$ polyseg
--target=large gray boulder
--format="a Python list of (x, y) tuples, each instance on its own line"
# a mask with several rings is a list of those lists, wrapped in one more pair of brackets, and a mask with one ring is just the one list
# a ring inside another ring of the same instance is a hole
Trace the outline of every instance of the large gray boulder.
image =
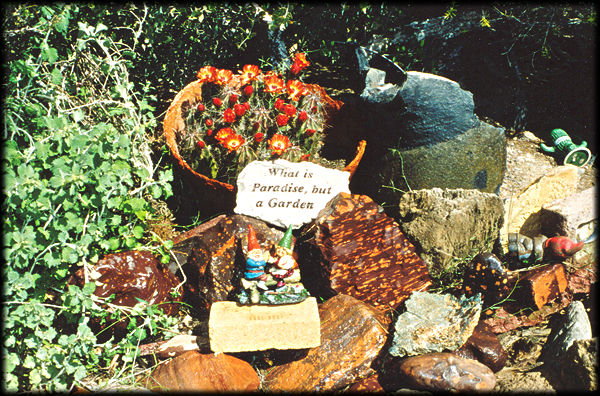
[(502, 200), (494, 194), (481, 192), (477, 190), (432, 188), (428, 190), (420, 190), (408, 192), (401, 197), (398, 207), (398, 220), (400, 227), (407, 237), (415, 246), (417, 254), (427, 263), (430, 276), (436, 277), (445, 272), (452, 269), (461, 261), (478, 253), (491, 250), (493, 243), (498, 237), (500, 228), (502, 224), (504, 211)]

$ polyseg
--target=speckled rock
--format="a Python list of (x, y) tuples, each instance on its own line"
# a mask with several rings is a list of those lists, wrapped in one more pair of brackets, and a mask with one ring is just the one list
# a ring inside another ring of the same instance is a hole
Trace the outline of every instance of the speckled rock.
[(153, 372), (147, 382), (147, 387), (153, 390), (170, 391), (221, 392), (228, 391), (254, 391), (258, 390), (260, 383), (258, 375), (251, 365), (243, 360), (226, 354), (202, 354), (197, 351), (190, 351), (159, 365)]
[(399, 364), (398, 372), (412, 382), (416, 388), (437, 391), (468, 392), (479, 391), (490, 391), (494, 388), (496, 381), (494, 374), (491, 369), (475, 360), (462, 358), (450, 353), (432, 353), (423, 355), (406, 358)]
[(376, 373), (371, 366), (386, 342), (389, 320), (383, 313), (352, 297), (339, 294), (319, 306), (319, 314), (321, 321), (321, 346), (309, 349), (305, 358), (274, 367), (266, 372), (262, 388), (267, 391), (287, 391), (291, 392), (312, 391), (331, 391), (341, 389)]
[(425, 262), (415, 253), (415, 248), (404, 235), (395, 221), (384, 213), (382, 208), (368, 196), (341, 193), (331, 200), (312, 224), (307, 225), (297, 248), (304, 285), (312, 295), (328, 298), (337, 293), (345, 294), (376, 307), (394, 308), (409, 297), (410, 293), (416, 290), (425, 290), (431, 283)]
[(462, 296), (459, 300), (448, 294), (436, 294), (424, 292), (414, 292), (410, 299), (406, 301), (406, 312), (399, 315), (394, 325), (394, 331), (393, 340), (389, 352), (393, 356), (411, 356), (433, 352), (440, 352), (444, 350), (454, 351), (462, 346), (472, 334), (475, 327), (478, 323), (481, 311), (481, 301), (479, 293), (471, 298)]

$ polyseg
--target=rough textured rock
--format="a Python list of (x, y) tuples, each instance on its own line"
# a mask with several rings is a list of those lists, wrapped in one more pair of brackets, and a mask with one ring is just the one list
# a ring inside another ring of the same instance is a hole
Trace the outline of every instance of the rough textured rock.
[(348, 388), (348, 392), (353, 393), (385, 393), (386, 391), (382, 386), (379, 381), (379, 374), (374, 375), (369, 377), (361, 380), (357, 382)]
[(394, 331), (393, 340), (389, 352), (393, 356), (411, 356), (433, 352), (441, 352), (445, 350), (453, 351), (461, 347), (472, 334), (475, 327), (478, 323), (481, 311), (481, 300), (478, 294), (468, 300), (463, 296), (459, 299), (447, 294), (443, 295), (424, 292), (414, 292), (406, 302), (406, 312), (399, 315), (394, 325)]
[(415, 387), (433, 391), (471, 392), (476, 391), (490, 391), (494, 388), (496, 381), (494, 374), (491, 369), (475, 360), (462, 358), (451, 353), (432, 353), (423, 355), (406, 358), (399, 364), (398, 373), (411, 380)]
[(456, 262), (455, 257), (459, 258), (471, 255), (475, 252), (487, 251), (491, 250), (491, 244), (498, 236), (504, 214), (503, 204), (500, 198), (494, 194), (481, 192), (476, 190), (434, 188), (429, 190), (416, 190), (408, 192), (400, 198), (398, 221), (403, 232), (415, 245), (416, 250), (419, 255), (428, 265), (430, 275), (434, 276), (449, 268)]
[[(505, 209), (504, 224), (500, 232), (500, 241), (505, 251), (507, 250), (508, 236), (509, 233), (520, 233), (532, 237), (536, 235), (533, 225), (537, 224), (538, 217), (536, 214), (545, 205), (551, 202), (559, 199), (563, 199), (576, 192), (576, 189), (580, 178), (584, 170), (573, 165), (563, 165), (552, 169), (550, 172), (536, 180), (518, 194), (506, 199), (504, 205)], [(533, 227), (530, 231), (529, 227)]]
[(259, 376), (249, 363), (235, 357), (225, 354), (202, 354), (196, 351), (190, 351), (160, 365), (154, 370), (147, 383), (147, 387), (153, 390), (176, 391), (216, 392), (231, 391), (257, 391), (260, 384)]
[(247, 246), (248, 224), (252, 224), (256, 232), (257, 238), (262, 247), (266, 249), (273, 244), (277, 244), (283, 235), (282, 231), (271, 229), (263, 221), (242, 215), (233, 215), (228, 217), (220, 217), (198, 227), (198, 230), (191, 230), (177, 239), (173, 249), (179, 265), (173, 257), (168, 267), (175, 269), (182, 269), (187, 278), (186, 287), (186, 298), (195, 308), (207, 310), (211, 302), (232, 300), (244, 269), (244, 250)]
[[(96, 282), (95, 296), (106, 297), (115, 294), (113, 304), (129, 307), (135, 306), (138, 302), (137, 298), (144, 300), (150, 305), (160, 304), (160, 308), (168, 315), (174, 315), (178, 312), (180, 297), (174, 297), (170, 294), (181, 281), (172, 273), (150, 252), (142, 251), (128, 251), (109, 254), (100, 259), (87, 276), (83, 268), (79, 269), (68, 282), (82, 287), (86, 282)], [(113, 330), (124, 331), (130, 320), (119, 320)]]
[(598, 219), (596, 202), (597, 190), (595, 186), (576, 193), (562, 199), (551, 202), (543, 206), (540, 212), (540, 216), (541, 220), (539, 224), (541, 233), (549, 237), (554, 236), (566, 236), (575, 240), (584, 240), (591, 234), (578, 232), (580, 228)]
[(307, 225), (297, 248), (304, 283), (311, 295), (329, 297), (337, 293), (347, 294), (374, 306), (386, 307), (395, 307), (407, 298), (412, 291), (425, 289), (431, 284), (425, 263), (414, 251), (414, 247), (400, 230), (397, 223), (383, 212), (380, 206), (367, 196), (346, 194), (342, 193), (333, 199), (312, 224)]
[(550, 264), (528, 271), (519, 282), (520, 288), (517, 292), (519, 303), (524, 307), (535, 307), (539, 309), (565, 292), (567, 288), (568, 283), (563, 264), (559, 263), (555, 264)]
[(456, 355), (468, 359), (474, 359), (484, 364), (495, 372), (501, 370), (506, 364), (508, 356), (498, 338), (484, 322), (480, 321), (475, 328), (472, 335), (467, 340), (463, 346), (456, 351)]
[(592, 339), (592, 331), (590, 322), (584, 306), (581, 301), (573, 301), (566, 309), (564, 315), (556, 316), (550, 324), (552, 330), (542, 352), (542, 359), (550, 365), (559, 361), (561, 357), (565, 354), (574, 341), (579, 340)]
[(559, 390), (573, 390), (590, 391), (597, 390), (598, 386), (597, 372), (598, 368), (598, 338), (581, 340), (575, 340), (568, 349), (562, 358), (562, 363), (560, 366), (560, 379), (562, 384), (556, 387)]
[(371, 366), (386, 341), (389, 320), (383, 313), (352, 297), (339, 294), (320, 305), (319, 312), (321, 323), (321, 343), (319, 347), (310, 349), (304, 358), (272, 368), (266, 373), (263, 383), (264, 391), (331, 391), (343, 388), (375, 373)]

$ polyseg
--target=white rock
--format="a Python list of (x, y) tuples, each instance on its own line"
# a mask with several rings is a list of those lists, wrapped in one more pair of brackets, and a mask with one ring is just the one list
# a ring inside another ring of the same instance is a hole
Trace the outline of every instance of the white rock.
[(273, 161), (254, 161), (247, 165), (238, 176), (235, 213), (255, 217), (274, 225), (286, 228), (290, 225), (294, 228), (298, 228), (316, 218), (318, 214), (334, 196), (341, 192), (350, 193), (349, 188), (350, 173), (328, 168), (309, 162), (294, 163), (281, 159)]

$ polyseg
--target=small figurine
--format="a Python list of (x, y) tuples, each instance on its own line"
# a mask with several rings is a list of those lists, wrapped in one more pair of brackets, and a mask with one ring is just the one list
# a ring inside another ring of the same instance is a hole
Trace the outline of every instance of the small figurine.
[(269, 272), (273, 278), (277, 280), (276, 289), (284, 286), (286, 282), (295, 283), (300, 282), (300, 274), (297, 263), (293, 256), (293, 252), (291, 247), (292, 235), (292, 229), (290, 225), (275, 249), (275, 254), (270, 261), (273, 264), (270, 268)]
[(475, 256), (469, 265), (464, 274), (463, 284), (462, 288), (466, 296), (470, 297), (480, 292), (485, 305), (489, 306), (507, 297), (511, 289), (509, 283), (509, 271), (505, 268), (500, 260), (493, 254), (488, 252), (484, 252)]
[(564, 164), (570, 164), (578, 166), (585, 166), (591, 158), (591, 153), (587, 147), (587, 141), (582, 141), (581, 145), (575, 145), (568, 134), (563, 130), (558, 128), (551, 131), (551, 137), (553, 141), (553, 146), (548, 146), (543, 143), (539, 144), (542, 150), (548, 153), (556, 153), (558, 151), (562, 153), (566, 153), (564, 159)]
[(551, 260), (563, 260), (569, 258), (583, 248), (584, 241), (579, 242), (575, 242), (565, 236), (558, 236), (547, 239), (544, 243), (544, 256)]
[(524, 263), (529, 264), (533, 264), (542, 260), (544, 255), (544, 243), (547, 239), (544, 235), (539, 235), (532, 238), (518, 233), (508, 233), (508, 255), (511, 262), (515, 264), (519, 264)]
[(252, 225), (248, 225), (248, 232), (247, 255), (245, 272), (241, 281), (242, 287), (250, 292), (250, 299), (252, 303), (258, 303), (260, 296), (259, 288), (264, 290), (268, 290), (265, 281), (267, 278), (265, 271), (266, 262), (265, 255), (259, 244), (254, 230)]

